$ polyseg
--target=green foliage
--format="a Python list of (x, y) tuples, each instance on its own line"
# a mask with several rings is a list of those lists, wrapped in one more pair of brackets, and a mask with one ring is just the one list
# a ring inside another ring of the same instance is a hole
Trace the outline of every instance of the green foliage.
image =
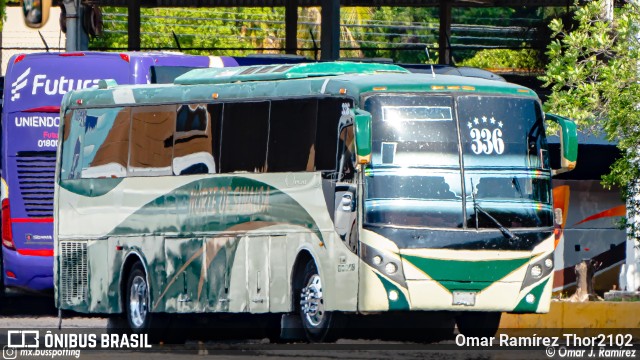
[(424, 63), (428, 61), (425, 49), (425, 45), (431, 49), (431, 62), (437, 62), (437, 56), (433, 49), (437, 47), (438, 35), (438, 8), (385, 7), (376, 9), (372, 16), (373, 24), (384, 24), (388, 26), (378, 26), (370, 28), (364, 35), (363, 42), (367, 50), (363, 50), (365, 57), (375, 58), (373, 57), (389, 58), (401, 63)]
[(6, 8), (7, 2), (12, 3), (12, 2), (16, 2), (17, 4), (17, 1), (13, 0), (0, 0), (0, 32), (2, 31), (4, 22), (6, 18)]
[(509, 69), (533, 71), (544, 68), (539, 59), (538, 52), (531, 49), (514, 50), (510, 49), (485, 49), (477, 52), (473, 57), (457, 63), (460, 66), (467, 66), (488, 69)]
[[(284, 8), (229, 7), (207, 8), (141, 8), (141, 48), (146, 49), (178, 49), (172, 32), (176, 32), (182, 50), (186, 53), (239, 56), (257, 52), (284, 53), (285, 39)], [(341, 57), (387, 58), (403, 63), (438, 62), (439, 11), (438, 7), (341, 7)], [(498, 32), (496, 36), (487, 35), (484, 30), (486, 26), (495, 27), (506, 27), (516, 22), (526, 33), (533, 24), (540, 24), (540, 18), (546, 16), (534, 8), (465, 8), (453, 7), (452, 12), (453, 21), (457, 26), (451, 40), (454, 46), (473, 46), (469, 49), (457, 47), (454, 51), (454, 58), (459, 61), (471, 58), (477, 53), (478, 39), (482, 39), (494, 46), (504, 46), (505, 35), (510, 46), (520, 47), (520, 34), (512, 34), (509, 29), (503, 29), (508, 35)], [(90, 40), (90, 49), (113, 50), (127, 49), (127, 8), (103, 7), (103, 13), (105, 34), (100, 38)], [(321, 10), (316, 7), (299, 7), (298, 12), (298, 53), (309, 58), (317, 57), (320, 44)], [(526, 51), (492, 50), (476, 56), (472, 63), (478, 63), (479, 59), (502, 59), (498, 62), (506, 67), (532, 68), (532, 60), (526, 56), (536, 56), (536, 52)], [(483, 63), (482, 67), (494, 67), (495, 60)], [(430, 61), (424, 50), (430, 48)]]
[[(229, 8), (141, 8), (141, 47), (145, 49), (174, 49), (178, 47), (173, 33), (176, 33), (180, 46), (187, 53), (212, 55), (211, 48), (235, 48), (216, 55), (244, 55), (243, 49), (264, 48), (275, 49), (271, 52), (279, 53), (279, 49), (284, 48), (284, 24), (277, 22), (284, 17), (284, 8), (260, 8), (248, 7), (238, 11), (229, 11)], [(109, 30), (105, 35), (90, 42), (90, 49), (126, 49), (128, 44), (127, 33), (127, 8), (104, 7), (103, 11), (105, 22)], [(256, 21), (250, 19), (261, 19)]]
[(603, 19), (602, 12), (604, 8), (603, 1), (599, 0), (586, 3), (577, 10), (574, 17), (575, 25), (572, 31), (567, 31), (562, 21), (558, 19), (552, 21), (550, 25), (554, 39), (547, 48), (547, 54), (549, 58), (545, 75), (540, 78), (553, 90), (545, 105), (547, 111), (570, 117), (575, 120), (580, 130), (598, 135), (604, 132), (607, 139), (617, 142), (624, 156), (612, 166), (612, 172), (604, 178), (606, 186), (618, 186), (625, 188), (637, 179), (640, 174), (637, 159), (637, 148), (640, 141), (640, 88), (638, 70), (640, 51), (637, 36), (640, 32), (640, 8), (630, 3), (625, 4), (622, 8), (616, 9), (613, 22)]

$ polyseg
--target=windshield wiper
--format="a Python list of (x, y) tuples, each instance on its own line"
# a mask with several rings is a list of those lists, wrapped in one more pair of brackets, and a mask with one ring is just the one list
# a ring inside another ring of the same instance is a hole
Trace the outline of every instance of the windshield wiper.
[(478, 229), (478, 224), (477, 213), (480, 212), (490, 219), (497, 227), (503, 235), (506, 238), (510, 240), (515, 241), (519, 240), (519, 237), (513, 233), (499, 222), (498, 220), (491, 215), (479, 205), (478, 205), (476, 200), (475, 193), (473, 190), (473, 180), (472, 182), (472, 191), (471, 191), (474, 209), (476, 220), (476, 229)]
[(474, 208), (478, 211), (482, 213), (492, 221), (506, 238), (510, 240), (519, 240), (519, 237), (513, 233), (508, 229), (505, 227), (496, 219), (485, 210), (481, 207), (475, 203), (474, 204)]

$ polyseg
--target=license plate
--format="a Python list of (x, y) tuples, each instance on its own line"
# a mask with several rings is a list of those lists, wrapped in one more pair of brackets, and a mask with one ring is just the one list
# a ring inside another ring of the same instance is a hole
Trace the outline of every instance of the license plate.
[(474, 292), (466, 292), (454, 291), (453, 294), (453, 305), (457, 305), (474, 306), (475, 304), (475, 299), (476, 293)]

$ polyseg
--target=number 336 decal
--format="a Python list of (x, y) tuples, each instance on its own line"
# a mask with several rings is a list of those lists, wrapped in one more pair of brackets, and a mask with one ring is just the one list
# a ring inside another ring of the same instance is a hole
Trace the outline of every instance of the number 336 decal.
[(471, 149), (476, 155), (483, 154), (503, 154), (505, 146), (502, 136), (503, 134), (501, 130), (504, 124), (500, 121), (496, 123), (496, 119), (492, 117), (489, 119), (484, 115), (481, 119), (473, 118), (473, 124), (470, 120), (467, 124), (471, 141)]

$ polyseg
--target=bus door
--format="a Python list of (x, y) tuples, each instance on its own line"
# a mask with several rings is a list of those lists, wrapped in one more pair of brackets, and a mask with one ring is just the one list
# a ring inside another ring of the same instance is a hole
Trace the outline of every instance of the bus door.
[(355, 150), (353, 123), (352, 115), (344, 115), (340, 122), (340, 126), (338, 146), (336, 180), (335, 195), (334, 222), (336, 231), (348, 247), (355, 253), (357, 250), (356, 202), (355, 164)]

